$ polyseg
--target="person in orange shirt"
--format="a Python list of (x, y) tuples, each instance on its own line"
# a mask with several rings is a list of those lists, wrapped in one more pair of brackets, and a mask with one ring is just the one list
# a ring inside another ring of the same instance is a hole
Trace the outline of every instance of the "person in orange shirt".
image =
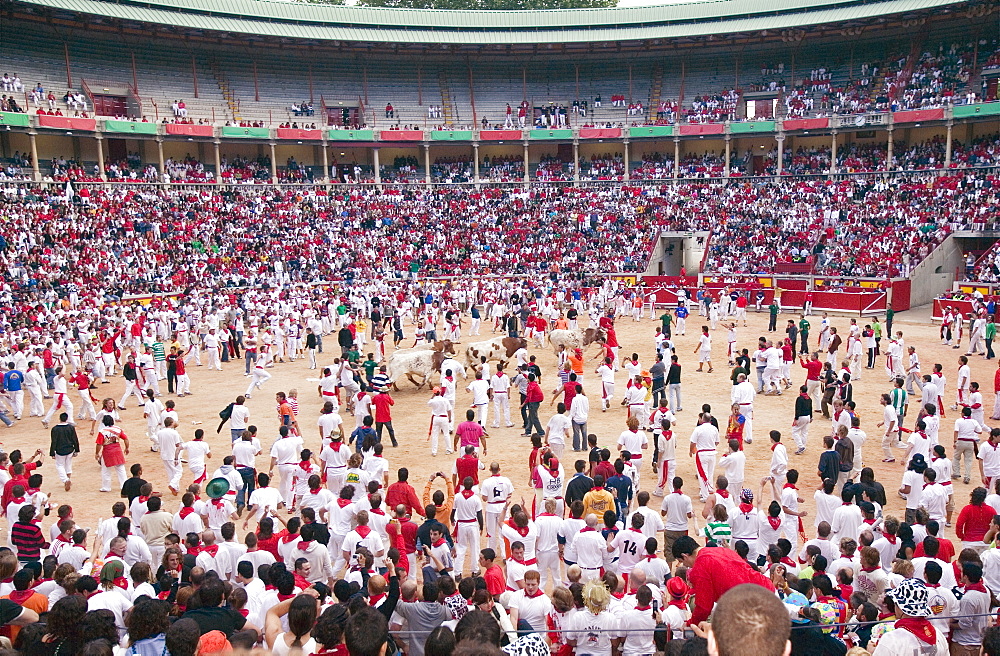
[[(453, 482), (446, 477), (443, 472), (435, 472), (429, 479), (425, 486), (422, 497), (422, 501), (425, 507), (433, 502), (437, 510), (435, 516), (446, 527), (449, 532), (452, 530), (451, 517), (455, 496)], [(447, 492), (440, 490), (435, 490), (432, 495), (431, 491), (434, 480), (439, 477), (445, 481)]]
[[(32, 586), (35, 582), (33, 570), (29, 568), (24, 568), (17, 571), (13, 577), (14, 590), (7, 595), (3, 595), (2, 599), (8, 599), (23, 607), (31, 610), (40, 615), (48, 611), (49, 607), (48, 597), (32, 590)], [(21, 627), (8, 625), (0, 629), (0, 635), (8, 636), (13, 644), (16, 639)]]
[(297, 435), (299, 434), (296, 417), (285, 392), (278, 392), (276, 395), (276, 401), (278, 405), (277, 411), (279, 419), (280, 425), (289, 427), (290, 431)]
[(584, 367), (583, 352), (581, 348), (575, 348), (568, 357), (568, 360), (572, 368), (573, 373), (577, 374), (577, 382), (582, 383), (583, 379)]

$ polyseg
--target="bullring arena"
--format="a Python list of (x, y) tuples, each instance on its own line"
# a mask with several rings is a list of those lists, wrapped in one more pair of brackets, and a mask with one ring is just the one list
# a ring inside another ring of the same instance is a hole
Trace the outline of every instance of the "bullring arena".
[[(214, 653), (229, 647), (275, 653), (408, 654), (741, 654), (862, 654), (998, 654), (1000, 578), (1000, 371), (993, 361), (1000, 238), (1000, 32), (994, 3), (949, 1), (713, 3), (519, 11), (409, 9), (250, 0), (227, 3), (12, 0), (0, 6), (0, 255), (2, 267), (0, 441), (6, 455), (0, 545), (0, 617), (19, 654)], [(378, 430), (356, 462), (347, 439), (364, 421), (366, 405)], [(574, 428), (611, 455), (593, 474), (589, 446), (574, 449)], [(258, 474), (272, 474), (269, 493), (235, 494)], [(150, 489), (118, 480), (134, 464)], [(746, 348), (746, 383), (734, 370)], [(430, 504), (444, 523), (423, 523)]]

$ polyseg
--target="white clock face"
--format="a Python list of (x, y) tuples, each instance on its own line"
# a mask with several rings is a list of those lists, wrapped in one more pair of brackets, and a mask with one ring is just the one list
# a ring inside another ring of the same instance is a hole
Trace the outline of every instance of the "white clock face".
[(855, 125), (859, 127), (865, 126), (866, 122), (866, 118), (863, 116), (858, 116), (855, 120)]

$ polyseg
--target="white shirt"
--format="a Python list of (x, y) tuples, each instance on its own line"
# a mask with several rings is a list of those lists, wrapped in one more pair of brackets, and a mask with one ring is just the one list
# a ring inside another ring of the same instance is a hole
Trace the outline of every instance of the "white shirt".
[(711, 423), (706, 422), (697, 426), (691, 434), (690, 442), (695, 445), (698, 451), (714, 451), (720, 440), (720, 434), (718, 429), (714, 427)]
[(978, 457), (982, 462), (983, 466), (983, 472), (986, 477), (993, 477), (1000, 476), (1000, 444), (994, 445), (991, 442), (987, 441), (980, 446)]
[(903, 474), (902, 483), (903, 487), (909, 486), (910, 490), (906, 500), (906, 508), (915, 510), (920, 507), (921, 495), (923, 488), (924, 480), (922, 474), (912, 470), (908, 470)]
[(484, 380), (479, 379), (472, 381), (466, 389), (473, 394), (473, 405), (486, 405), (489, 401), (488, 391), (490, 388), (489, 383)]
[(731, 396), (731, 402), (743, 405), (753, 405), (754, 399), (756, 395), (756, 390), (753, 384), (746, 380), (732, 387)]
[(783, 444), (779, 442), (773, 447), (770, 465), (770, 474), (775, 477), (784, 477), (788, 468), (788, 459), (787, 450)]
[(682, 493), (671, 492), (670, 494), (665, 495), (661, 507), (664, 517), (664, 530), (671, 531), (687, 531), (689, 519), (693, 514), (693, 509), (692, 502), (690, 497)]
[(182, 450), (186, 452), (188, 461), (189, 468), (195, 471), (200, 470), (205, 468), (205, 456), (210, 453), (210, 446), (204, 440), (195, 440), (183, 444)]
[(582, 394), (576, 394), (571, 404), (569, 416), (572, 423), (582, 424), (587, 422), (590, 406), (588, 397)]
[(617, 443), (622, 449), (630, 452), (634, 459), (638, 456), (642, 456), (642, 451), (648, 444), (648, 440), (646, 434), (641, 430), (634, 432), (630, 430), (624, 430), (619, 437)]
[(497, 475), (485, 478), (480, 485), (480, 492), (485, 503), (485, 508), (487, 513), (498, 513), (502, 511), (505, 504), (514, 492), (514, 488), (510, 480), (504, 476)]
[(978, 434), (982, 432), (980, 425), (973, 419), (964, 417), (956, 420), (954, 430), (956, 431), (958, 440), (965, 440), (978, 441)]
[(555, 414), (549, 421), (546, 427), (549, 443), (557, 445), (565, 445), (566, 441), (571, 435), (570, 418), (564, 414)]
[(270, 457), (275, 458), (277, 465), (294, 465), (299, 462), (300, 454), (303, 447), (303, 442), (301, 438), (290, 433), (288, 436), (277, 440), (271, 448)]
[(160, 455), (162, 460), (173, 461), (177, 455), (177, 447), (181, 445), (181, 438), (178, 432), (172, 428), (165, 428), (160, 429), (157, 433), (157, 439), (159, 443)]
[(244, 404), (233, 404), (230, 420), (230, 429), (246, 429), (250, 418), (250, 411)]

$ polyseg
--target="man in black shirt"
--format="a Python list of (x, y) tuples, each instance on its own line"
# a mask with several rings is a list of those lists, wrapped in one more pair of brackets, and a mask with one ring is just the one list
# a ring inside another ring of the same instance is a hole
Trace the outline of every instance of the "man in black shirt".
[(593, 486), (593, 480), (583, 472), (587, 466), (586, 462), (582, 460), (577, 460), (575, 464), (576, 474), (567, 484), (565, 492), (565, 503), (568, 508), (575, 501), (582, 501), (585, 495)]
[(667, 371), (667, 390), (668, 404), (674, 412), (678, 412), (682, 411), (681, 395), (681, 366), (676, 355), (671, 355), (671, 363)]
[(656, 356), (656, 362), (650, 367), (649, 372), (652, 379), (652, 399), (654, 408), (659, 406), (659, 399), (666, 399), (666, 393), (665, 381), (666, 371), (666, 366), (663, 362), (663, 356), (659, 352)]
[(142, 477), (142, 467), (140, 463), (136, 463), (131, 466), (130, 471), (132, 476), (124, 482), (121, 491), (121, 497), (128, 499), (129, 507), (136, 496), (140, 496), (140, 491), (143, 485), (147, 483)]
[(80, 449), (79, 441), (74, 425), (68, 423), (69, 415), (64, 412), (59, 415), (60, 423), (52, 427), (50, 431), (50, 446), (49, 453), (54, 459), (58, 476), (63, 483), (66, 491), (71, 490), (72, 461), (75, 455), (79, 455)]
[(218, 630), (225, 634), (226, 638), (230, 638), (232, 634), (245, 628), (258, 629), (251, 624), (236, 610), (221, 607), (224, 596), (224, 584), (216, 577), (207, 577), (196, 593), (201, 603), (201, 607), (187, 612), (181, 617), (194, 620), (199, 626), (202, 635), (214, 630)]
[(440, 530), (454, 553), (454, 544), (452, 536), (443, 523), (435, 519), (437, 508), (434, 504), (428, 504), (425, 508), (425, 521), (417, 528), (417, 539), (423, 545), (429, 546), (433, 544), (430, 535), (431, 529)]

